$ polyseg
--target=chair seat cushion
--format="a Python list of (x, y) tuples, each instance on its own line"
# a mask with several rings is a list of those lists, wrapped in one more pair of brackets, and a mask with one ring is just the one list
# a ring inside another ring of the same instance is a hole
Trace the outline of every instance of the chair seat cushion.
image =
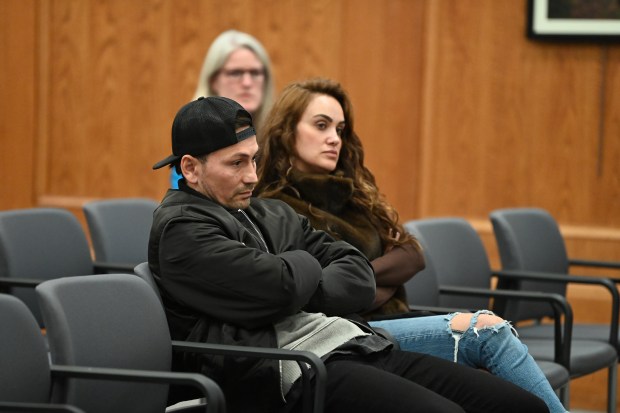
[(542, 360), (537, 360), (536, 362), (544, 374), (553, 389), (558, 389), (562, 387), (568, 383), (570, 379), (570, 376), (567, 370), (561, 365), (554, 362)]
[[(578, 340), (572, 339), (570, 363), (570, 373), (571, 377), (577, 377), (592, 373), (606, 366), (610, 366), (617, 362), (617, 352), (610, 344), (598, 341), (588, 340)], [(522, 338), (522, 342), (526, 344), (531, 355), (537, 360), (542, 360), (553, 361), (554, 357), (554, 348), (552, 340), (544, 339)]]
[[(609, 342), (610, 327), (606, 324), (597, 324), (577, 323), (573, 325), (573, 330), (572, 335), (573, 339), (578, 339), (600, 341), (605, 342)], [(538, 325), (516, 327), (521, 338), (550, 338), (554, 337), (554, 330), (552, 324), (540, 324)]]

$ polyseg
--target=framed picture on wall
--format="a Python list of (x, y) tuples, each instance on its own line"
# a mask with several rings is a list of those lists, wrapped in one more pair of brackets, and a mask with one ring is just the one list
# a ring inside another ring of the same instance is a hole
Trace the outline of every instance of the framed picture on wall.
[(596, 42), (620, 42), (620, 0), (528, 0), (527, 7), (528, 18), (527, 29), (528, 37), (538, 40), (589, 41)]

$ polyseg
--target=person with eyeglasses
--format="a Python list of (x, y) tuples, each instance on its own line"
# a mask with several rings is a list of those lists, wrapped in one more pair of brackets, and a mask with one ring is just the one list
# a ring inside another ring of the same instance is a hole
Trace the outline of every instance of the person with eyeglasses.
[[(232, 99), (240, 104), (251, 114), (256, 128), (260, 128), (261, 123), (272, 104), (274, 93), (274, 84), (270, 59), (263, 45), (254, 37), (249, 34), (235, 30), (227, 30), (219, 35), (213, 42), (207, 52), (199, 76), (193, 99), (195, 100), (200, 97), (219, 96)], [(178, 189), (178, 181), (182, 176), (173, 166), (170, 176), (170, 184), (173, 189)]]

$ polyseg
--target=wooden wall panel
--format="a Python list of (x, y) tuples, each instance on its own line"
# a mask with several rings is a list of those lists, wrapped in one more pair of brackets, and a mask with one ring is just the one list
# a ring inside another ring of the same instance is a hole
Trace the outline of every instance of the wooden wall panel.
[[(379, 181), (394, 188), (394, 202), (413, 214), (417, 188), (417, 169), (411, 168), (406, 172), (407, 186), (398, 185), (391, 177), (398, 172), (398, 156), (414, 166), (418, 156), (421, 72), (423, 1), (394, 0), (385, 5), (372, 1), (278, 1), (263, 3), (249, 0), (228, 2), (156, 1), (133, 3), (119, 0), (99, 1), (77, 1), (57, 0), (49, 3), (45, 16), (49, 24), (42, 28), (47, 45), (49, 69), (43, 82), (48, 86), (47, 107), (42, 116), (51, 120), (42, 137), (48, 148), (40, 161), (47, 166), (40, 179), (39, 203), (76, 207), (92, 197), (141, 196), (161, 197), (168, 183), (166, 172), (151, 172), (150, 164), (169, 153), (169, 126), (176, 110), (192, 96), (204, 54), (212, 39), (223, 30), (235, 28), (253, 33), (264, 43), (273, 61), (277, 90), (293, 80), (315, 76), (326, 76), (339, 80), (350, 92), (357, 108), (360, 135), (369, 147), (368, 163), (377, 173)], [(392, 24), (402, 16), (415, 16), (406, 24)]]
[(42, 195), (84, 197), (139, 196), (153, 195), (152, 186), (158, 176), (146, 173), (158, 153), (159, 142), (167, 136), (166, 120), (174, 110), (172, 102), (166, 98), (170, 92), (169, 44), (161, 33), (167, 22), (162, 11), (167, 2), (137, 3), (117, 1), (113, 2), (56, 1), (50, 6), (49, 45), (49, 118), (53, 119), (45, 137), (49, 148), (47, 155), (48, 173)]
[(605, 46), (604, 86), (603, 113), (601, 128), (600, 147), (600, 165), (595, 185), (592, 189), (593, 196), (591, 197), (596, 206), (595, 214), (603, 217), (607, 225), (620, 229), (620, 109), (620, 60), (620, 45)]
[(34, 0), (2, 0), (0, 4), (0, 175), (1, 179), (0, 190), (0, 209), (8, 209), (28, 207), (34, 203), (35, 170), (36, 166), (34, 161), (36, 128), (37, 126), (35, 113), (36, 93), (36, 9)]
[[(524, 39), (525, 7), (517, 7), (514, 2), (485, 2), (488, 7), (476, 7), (476, 24), (461, 24), (471, 17), (472, 7), (463, 3), (432, 2), (433, 31), (429, 33), (428, 71), (434, 72), (425, 84), (428, 90), (425, 96), (426, 121), (424, 134), (427, 164), (422, 209), (424, 214), (458, 213), (466, 216), (483, 217), (493, 208), (520, 205), (536, 205), (550, 209), (562, 219), (570, 217), (572, 222), (581, 223), (606, 225), (611, 217), (598, 217), (591, 223), (588, 218), (593, 216), (594, 191), (592, 186), (596, 180), (600, 107), (601, 59), (600, 48), (589, 45), (564, 45), (535, 43)], [(611, 194), (618, 193), (618, 187), (608, 186), (607, 191)], [(613, 219), (615, 225), (620, 214)]]
[[(31, 67), (19, 74), (31, 77), (30, 90), (15, 82), (7, 86), (12, 96), (31, 96), (38, 91), (36, 111), (24, 124), (32, 128), (26, 135), (38, 134), (37, 183), (21, 193), (29, 200), (34, 186), (40, 204), (79, 205), (84, 199), (115, 196), (161, 196), (167, 185), (166, 172), (152, 172), (149, 165), (169, 152), (169, 125), (178, 107), (191, 98), (203, 56), (212, 39), (221, 31), (233, 27), (254, 33), (264, 42), (273, 60), (278, 90), (293, 79), (322, 75), (339, 79), (351, 93), (356, 110), (358, 130), (367, 148), (367, 163), (376, 173), (380, 186), (406, 219), (422, 215), (456, 214), (481, 219), (494, 207), (535, 204), (549, 209), (565, 224), (617, 229), (619, 225), (618, 142), (619, 114), (612, 109), (618, 102), (618, 47), (589, 45), (562, 45), (531, 42), (524, 38), (525, 10), (523, 2), (487, 2), (476, 10), (460, 3), (394, 0), (382, 4), (374, 1), (269, 1), (237, 0), (229, 2), (178, 0), (154, 0), (134, 3), (120, 0), (31, 2), (31, 19), (18, 27), (29, 31), (31, 44), (40, 39), (35, 56), (13, 46), (5, 48)], [(38, 23), (34, 19), (35, 4), (40, 16)]]
[(350, 92), (356, 115), (356, 128), (365, 147), (367, 165), (374, 173), (381, 189), (396, 207), (403, 218), (418, 216), (419, 181), (422, 103), (420, 98), (422, 91), (424, 41), (425, 1), (404, 1), (370, 2), (361, 8), (356, 1), (349, 2), (346, 14), (348, 20), (343, 37), (343, 58), (345, 62), (345, 70), (340, 78)]

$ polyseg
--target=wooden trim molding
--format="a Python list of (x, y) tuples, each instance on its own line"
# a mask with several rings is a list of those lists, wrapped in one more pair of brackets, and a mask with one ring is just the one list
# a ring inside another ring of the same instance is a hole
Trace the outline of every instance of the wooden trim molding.
[(82, 205), (91, 201), (98, 199), (100, 198), (95, 197), (66, 196), (49, 195), (42, 195), (37, 198), (37, 206), (42, 207), (54, 207), (70, 209), (81, 209)]
[[(609, 241), (620, 242), (620, 229), (616, 228), (579, 225), (560, 225), (560, 231), (566, 239), (577, 239), (599, 241)], [(467, 219), (480, 234), (492, 234), (493, 230), (490, 221), (481, 219)]]

